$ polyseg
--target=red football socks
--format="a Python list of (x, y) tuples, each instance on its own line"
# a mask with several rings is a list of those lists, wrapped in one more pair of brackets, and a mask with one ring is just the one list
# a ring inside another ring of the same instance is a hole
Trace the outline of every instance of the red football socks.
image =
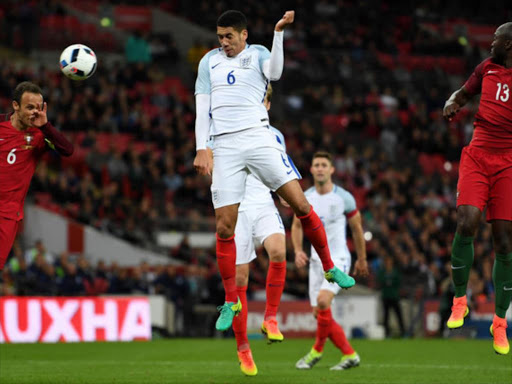
[(344, 355), (350, 355), (355, 352), (347, 339), (344, 331), (341, 325), (339, 325), (333, 318), (332, 320), (331, 327), (331, 331), (329, 335), (330, 339), (337, 348), (341, 350)]
[(247, 302), (247, 297), (246, 293), (247, 289), (247, 285), (242, 287), (236, 287), (237, 293), (242, 305), (242, 310), (239, 315), (234, 318), (232, 326), (234, 331), (235, 336), (237, 345), (237, 350), (240, 351), (244, 350), (249, 349), (249, 343), (247, 335), (247, 317), (248, 313)]
[(311, 206), (310, 212), (306, 216), (298, 217), (301, 221), (304, 234), (309, 240), (320, 257), (324, 271), (330, 270), (334, 267), (328, 246), (326, 233), (323, 225), (320, 219)]
[(225, 301), (237, 303), (237, 293), (235, 275), (236, 277), (236, 248), (234, 239), (234, 235), (227, 239), (221, 239), (217, 234), (216, 249), (217, 261), (225, 292)]
[(285, 283), (286, 269), (286, 261), (281, 262), (270, 262), (269, 265), (266, 282), (266, 299), (265, 320), (276, 316), (278, 308), (281, 298)]
[(317, 352), (322, 352), (326, 341), (329, 336), (331, 329), (332, 317), (331, 310), (332, 309), (328, 308), (324, 310), (318, 310), (317, 319), (317, 327), (316, 338), (315, 343), (313, 347)]

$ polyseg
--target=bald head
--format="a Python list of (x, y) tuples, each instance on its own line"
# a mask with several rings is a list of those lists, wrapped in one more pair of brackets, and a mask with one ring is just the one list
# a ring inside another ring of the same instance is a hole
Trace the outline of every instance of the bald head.
[(500, 33), (501, 34), (505, 37), (509, 39), (512, 39), (512, 22), (508, 22), (503, 24), (497, 28), (496, 33)]
[(493, 41), (491, 47), (491, 54), (494, 61), (499, 64), (506, 66), (510, 66), (512, 59), (512, 22), (507, 22), (498, 27), (495, 32)]

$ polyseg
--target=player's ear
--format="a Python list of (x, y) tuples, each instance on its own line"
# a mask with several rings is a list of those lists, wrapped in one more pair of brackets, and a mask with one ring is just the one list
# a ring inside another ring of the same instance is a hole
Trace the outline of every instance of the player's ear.
[(18, 102), (13, 100), (12, 105), (13, 108), (15, 112), (19, 110), (20, 106), (19, 106)]
[(245, 30), (242, 30), (241, 34), (242, 40), (245, 42), (246, 41), (248, 37), (248, 33), (247, 29), (243, 29)]
[(330, 175), (333, 175), (335, 172), (335, 168), (332, 164), (331, 166)]

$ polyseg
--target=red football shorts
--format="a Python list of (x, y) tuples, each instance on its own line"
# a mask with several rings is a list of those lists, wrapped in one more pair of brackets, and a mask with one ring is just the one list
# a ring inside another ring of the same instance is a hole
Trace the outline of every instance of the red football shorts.
[(486, 215), (487, 221), (496, 220), (505, 220), (512, 221), (512, 152), (490, 152), (481, 148), (470, 146), (466, 146), (462, 151), (459, 169), (459, 178), (457, 188), (457, 207), (464, 205), (470, 205), (476, 207), (483, 211), (487, 205), (487, 211)]
[(0, 217), (0, 270), (2, 270), (6, 261), (15, 239), (18, 229), (19, 221), (9, 219)]

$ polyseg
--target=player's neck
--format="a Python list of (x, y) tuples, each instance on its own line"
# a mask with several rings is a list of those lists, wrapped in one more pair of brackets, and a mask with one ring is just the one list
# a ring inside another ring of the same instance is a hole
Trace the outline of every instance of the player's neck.
[(28, 127), (23, 124), (19, 118), (16, 112), (12, 114), (10, 118), (11, 123), (14, 128), (19, 131), (25, 131)]
[(505, 68), (512, 68), (512, 57), (509, 57), (505, 59), (504, 64)]
[(322, 184), (320, 183), (315, 183), (315, 186), (317, 193), (322, 194), (326, 194), (332, 192), (334, 185), (331, 179), (328, 181)]

